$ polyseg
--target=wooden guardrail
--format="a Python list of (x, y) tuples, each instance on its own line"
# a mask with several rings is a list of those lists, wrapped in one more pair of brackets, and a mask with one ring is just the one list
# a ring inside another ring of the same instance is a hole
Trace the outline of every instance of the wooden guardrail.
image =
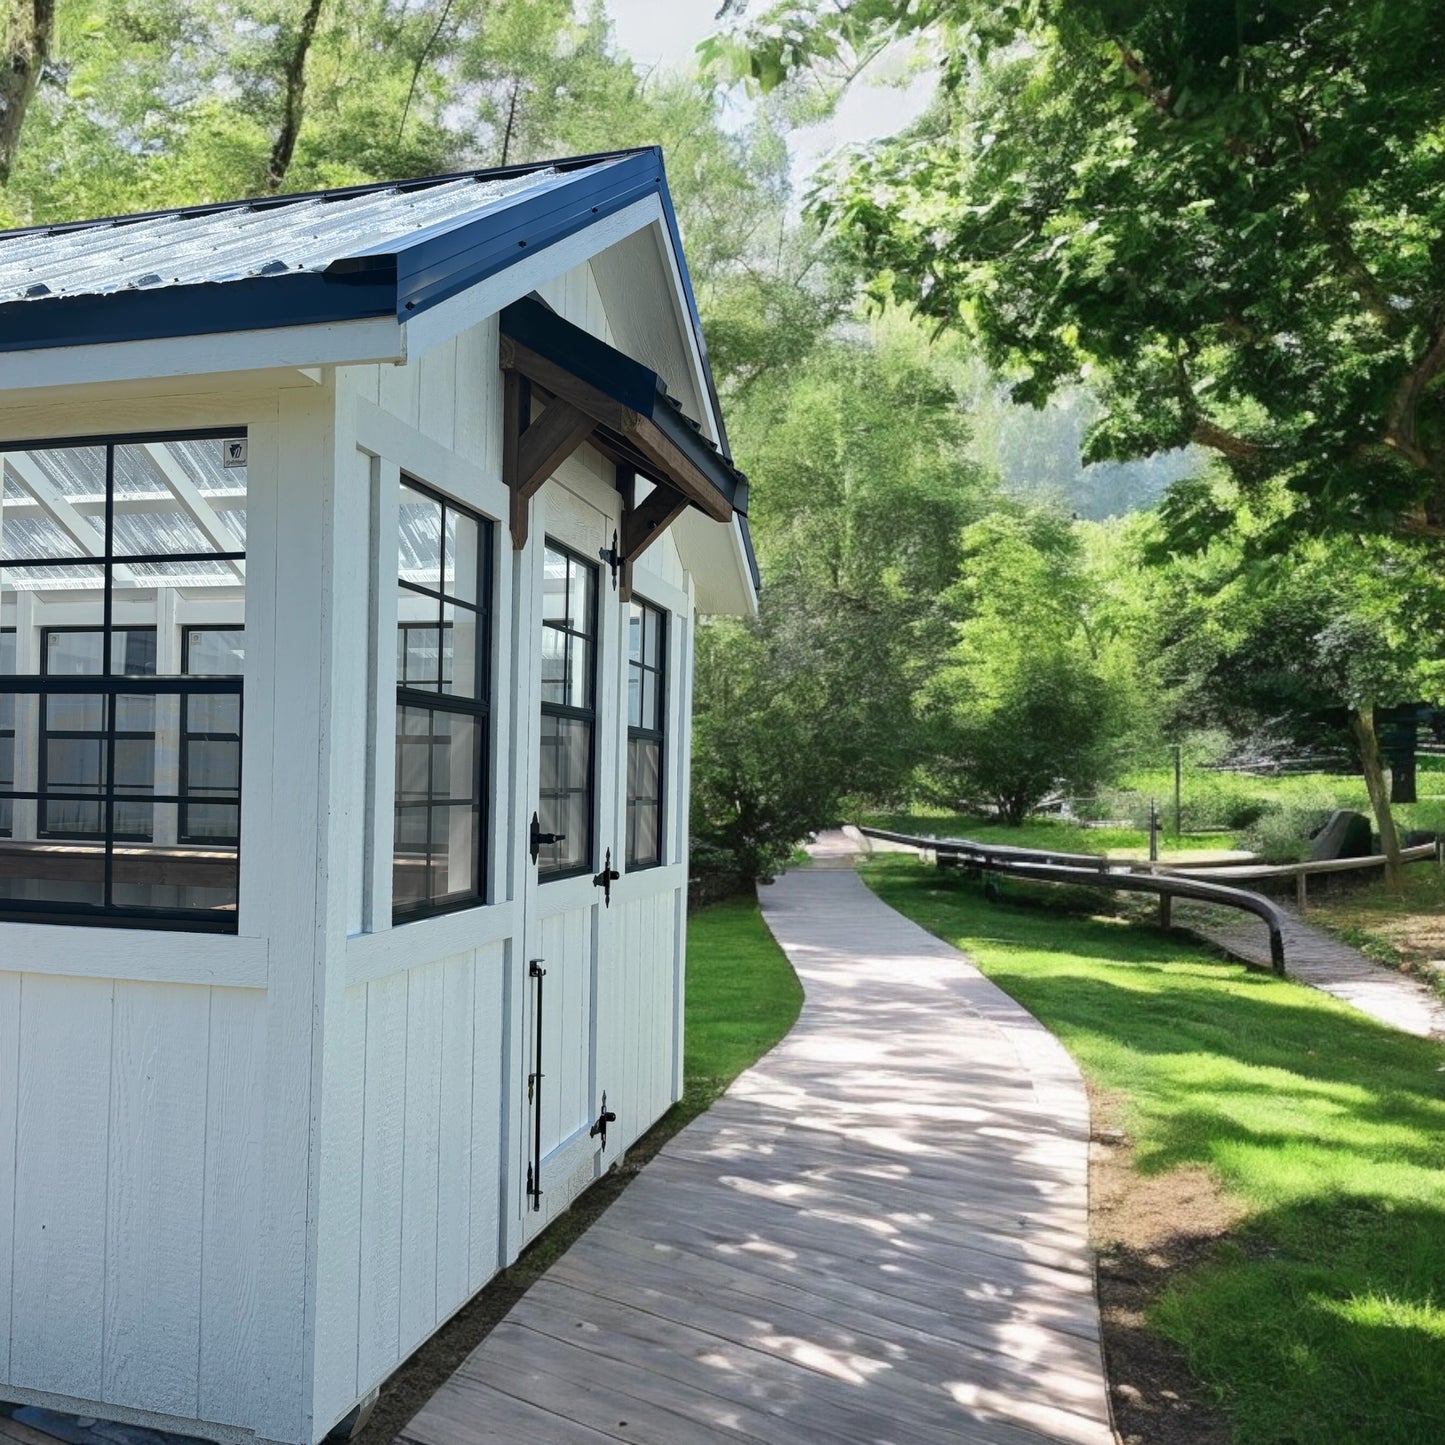
[(1276, 974), (1285, 974), (1284, 927), (1286, 916), (1278, 904), (1256, 892), (1173, 873), (1136, 869), (1136, 865), (1112, 861), (1102, 855), (1065, 853), (980, 843), (969, 839), (947, 839), (862, 827), (858, 831), (866, 837), (932, 852), (940, 867), (954, 867), (1041, 882), (1063, 883), (1150, 893), (1160, 897), (1160, 923), (1167, 928), (1171, 921), (1171, 906), (1174, 898), (1214, 904), (1250, 912), (1264, 921), (1269, 931), (1271, 962)]
[[(1227, 878), (1238, 882), (1276, 880), (1294, 877), (1296, 884), (1296, 902), (1301, 913), (1306, 912), (1308, 877), (1382, 868), (1390, 861), (1383, 855), (1369, 855), (1364, 857), (1306, 861), (1288, 864), (1242, 864), (1208, 867), (1209, 878)], [(1401, 849), (1402, 860), (1407, 863), (1432, 860), (1439, 864), (1445, 861), (1439, 841)], [(1155, 862), (1146, 865), (1154, 871), (1187, 877), (1197, 877), (1199, 865), (1169, 865)]]

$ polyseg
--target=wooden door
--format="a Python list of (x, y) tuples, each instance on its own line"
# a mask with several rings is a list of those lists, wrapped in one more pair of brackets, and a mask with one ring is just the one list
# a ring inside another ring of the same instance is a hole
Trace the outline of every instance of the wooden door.
[(549, 507), (546, 541), (537, 547), (530, 673), (535, 678), (529, 787), (521, 796), (527, 840), (525, 895), (522, 1118), (523, 1238), (530, 1239), (598, 1176), (602, 1154), (600, 1134), (595, 1133), (604, 1085), (598, 1078), (598, 990), (612, 938), (605, 880), (600, 882), (616, 830), (617, 786), (608, 743), (619, 727), (615, 661), (619, 631), (608, 569), (598, 558), (603, 515), (563, 493), (565, 505)]

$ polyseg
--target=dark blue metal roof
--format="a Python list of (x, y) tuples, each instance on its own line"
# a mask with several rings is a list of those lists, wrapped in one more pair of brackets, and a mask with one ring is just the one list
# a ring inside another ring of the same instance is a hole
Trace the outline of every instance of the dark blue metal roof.
[(658, 148), (651, 148), (420, 179), (200, 206), (0, 233), (0, 352), (230, 332), (391, 316), (404, 321), (648, 195), (659, 196), (673, 240), (714, 410), (721, 415)]

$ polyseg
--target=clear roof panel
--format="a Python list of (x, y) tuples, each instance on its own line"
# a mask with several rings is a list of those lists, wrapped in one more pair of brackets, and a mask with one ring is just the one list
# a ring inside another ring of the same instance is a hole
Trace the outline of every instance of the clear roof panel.
[(561, 184), (569, 174), (545, 168), (513, 176), (474, 175), (379, 187), (354, 194), (326, 194), (257, 205), (244, 203), (207, 210), (98, 221), (75, 227), (0, 233), (0, 302), (212, 283), (252, 277), (323, 271), (335, 260), (389, 249), (427, 229), (465, 223)]

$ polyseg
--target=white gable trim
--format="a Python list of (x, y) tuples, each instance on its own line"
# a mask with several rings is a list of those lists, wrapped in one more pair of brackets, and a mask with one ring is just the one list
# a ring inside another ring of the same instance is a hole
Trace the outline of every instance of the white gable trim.
[(663, 219), (661, 200), (651, 195), (539, 251), (525, 254), (513, 265), (406, 322), (409, 354), (418, 356), (499, 312), (502, 308), (582, 264), (620, 240)]

